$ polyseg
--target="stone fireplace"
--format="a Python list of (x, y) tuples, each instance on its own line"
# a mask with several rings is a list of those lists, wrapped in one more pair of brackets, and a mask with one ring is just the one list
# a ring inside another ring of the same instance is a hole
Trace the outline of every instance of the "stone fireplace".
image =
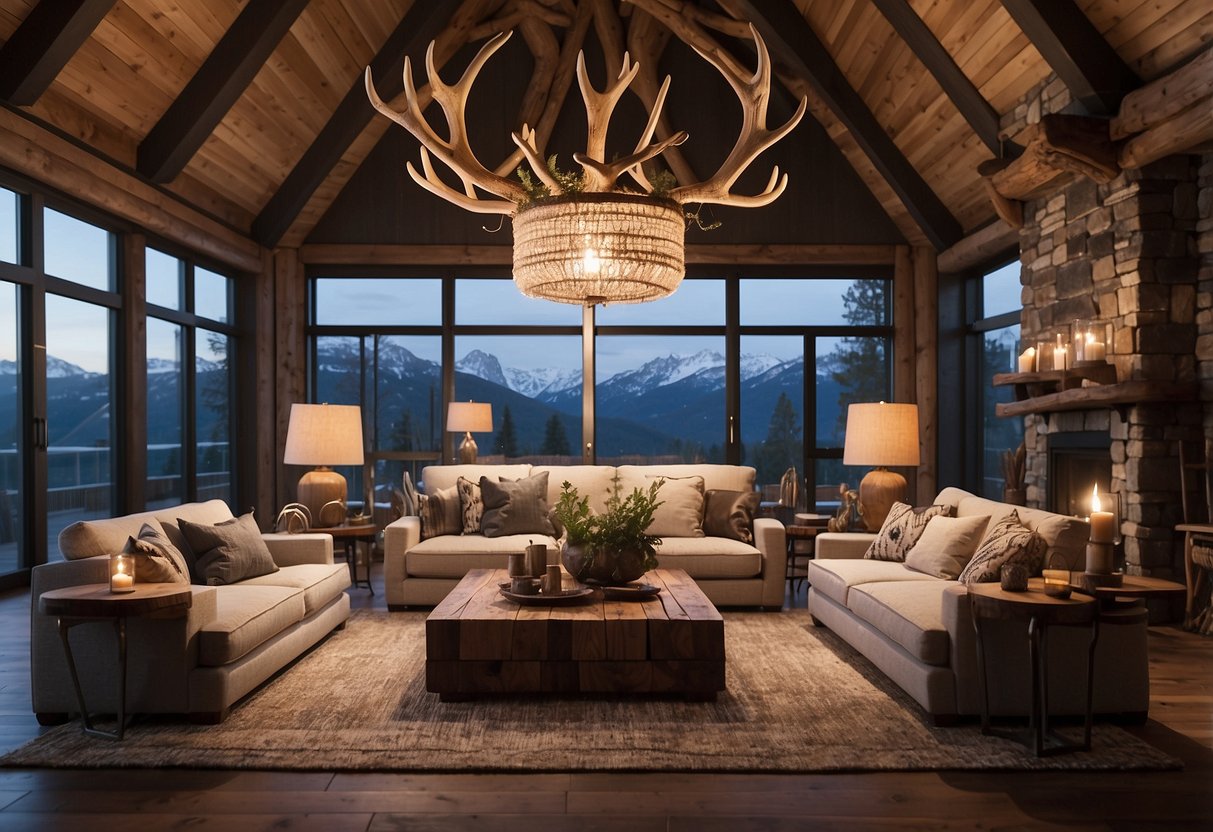
[(1022, 339), (1027, 344), (1069, 339), (1074, 321), (1108, 322), (1112, 333), (1107, 359), (1115, 367), (1117, 390), (1125, 391), (1124, 400), (1075, 409), (1042, 410), (1023, 417), (1027, 458), (1027, 498), (1030, 505), (1078, 515), (1088, 514), (1088, 504), (1074, 506), (1074, 490), (1097, 476), (1120, 499), (1124, 567), (1131, 573), (1182, 579), (1182, 539), (1173, 528), (1181, 519), (1178, 441), (1202, 442), (1208, 420), (1201, 399), (1201, 378), (1213, 378), (1213, 186), (1213, 156), (1172, 156), (1101, 185), (1083, 176), (1025, 205), (1020, 239), (1023, 289)]

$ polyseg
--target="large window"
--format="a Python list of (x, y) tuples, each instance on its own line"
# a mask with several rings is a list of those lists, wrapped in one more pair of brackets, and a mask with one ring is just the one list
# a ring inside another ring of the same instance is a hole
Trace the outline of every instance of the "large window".
[(17, 313), (20, 290), (17, 285), (0, 280), (0, 575), (15, 572), (21, 563), (20, 548), (23, 537), (23, 484), (20, 433), (22, 402), (22, 375)]
[(995, 413), (996, 404), (1012, 401), (1014, 391), (1008, 386), (993, 387), (992, 379), (995, 374), (1015, 371), (1020, 345), (1020, 321), (1021, 305), (1020, 264), (1015, 261), (983, 274), (979, 279), (980, 315), (971, 328), (979, 342), (981, 382), (979, 389), (981, 426), (980, 491), (984, 497), (1001, 500), (1004, 496), (1003, 454), (1014, 451), (1023, 440), (1023, 425), (1020, 419), (998, 417)]
[[(441, 433), (446, 402), (470, 400), (492, 404), (493, 431), (475, 437), (481, 459), (623, 463), (674, 461), (736, 462), (754, 465), (768, 492), (790, 467), (811, 486), (806, 503), (828, 511), (842, 482), (857, 483), (862, 472), (845, 471), (840, 463), (847, 403), (889, 398), (891, 325), (888, 274), (806, 277), (705, 274), (688, 277), (673, 296), (653, 303), (599, 307), (592, 310), (524, 298), (504, 275), (469, 276), (445, 270), (415, 277), (314, 275), (311, 285), (311, 399), (363, 405), (377, 487), (397, 483), (397, 469), (384, 466), (385, 459), (418, 465), (451, 457), (459, 438)], [(584, 361), (593, 362), (593, 378), (583, 379)], [(595, 406), (588, 413), (583, 405), (591, 392)]]

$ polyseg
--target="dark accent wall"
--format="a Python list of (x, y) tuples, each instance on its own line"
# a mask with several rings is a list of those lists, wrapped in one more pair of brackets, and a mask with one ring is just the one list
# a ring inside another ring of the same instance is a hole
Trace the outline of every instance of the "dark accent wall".
[[(761, 155), (733, 189), (740, 194), (760, 191), (775, 164), (791, 178), (784, 195), (772, 205), (754, 209), (705, 206), (701, 215), (705, 225), (720, 221), (720, 227), (708, 232), (693, 226), (687, 232), (687, 243), (726, 244), (902, 244), (905, 240), (816, 120), (807, 114), (798, 127), (780, 143)], [(309, 236), (308, 243), (503, 245), (511, 243), (509, 221), (499, 224), (496, 216), (469, 213), (427, 193), (409, 178), (404, 164), (411, 160), (419, 168), (418, 141), (394, 124), (361, 166)], [(674, 77), (665, 108), (675, 129), (686, 129), (691, 136), (681, 149), (701, 180), (707, 178), (721, 163), (737, 138), (741, 117), (741, 106), (723, 78), (686, 45), (672, 39), (662, 59), (661, 73)], [(532, 59), (520, 37), (515, 37), (487, 63), (473, 89), (467, 112), (473, 148), (486, 168), (494, 166), (514, 148), (508, 135), (530, 76)], [(558, 153), (560, 168), (575, 170), (572, 153), (584, 147), (585, 112), (575, 81), (548, 145), (548, 153)], [(625, 95), (611, 124), (607, 155), (630, 153), (647, 115), (634, 95)], [(777, 84), (767, 123), (777, 125), (790, 116), (796, 103)], [(602, 59), (591, 34), (586, 51), (590, 75), (597, 89), (604, 85)], [(475, 51), (467, 48), (449, 64), (442, 77), (452, 83)], [(439, 132), (446, 132), (440, 109), (433, 104), (426, 113)]]

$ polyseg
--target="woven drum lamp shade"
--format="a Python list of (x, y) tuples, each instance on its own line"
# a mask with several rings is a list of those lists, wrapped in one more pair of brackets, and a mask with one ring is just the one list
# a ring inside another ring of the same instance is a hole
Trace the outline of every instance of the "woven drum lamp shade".
[(906, 499), (907, 481), (901, 474), (887, 470), (886, 466), (915, 466), (920, 464), (918, 418), (917, 405), (879, 402), (848, 405), (843, 465), (878, 466), (864, 477), (859, 488), (860, 510), (869, 531), (878, 531), (894, 503)]
[[(337, 525), (344, 519), (348, 485), (343, 475), (327, 467), (337, 465), (363, 465), (364, 459), (361, 412), (359, 406), (294, 403), (291, 407), (284, 458), (286, 464), (320, 466), (302, 476), (297, 487), (297, 498), (311, 513), (312, 525), (321, 527)], [(334, 502), (341, 503), (340, 511), (324, 508)]]
[(684, 243), (685, 229), (682, 209), (678, 203), (639, 195), (612, 193), (581, 193), (545, 199), (523, 208), (513, 218), (513, 278), (523, 295), (570, 304), (640, 303), (671, 295), (685, 275)]

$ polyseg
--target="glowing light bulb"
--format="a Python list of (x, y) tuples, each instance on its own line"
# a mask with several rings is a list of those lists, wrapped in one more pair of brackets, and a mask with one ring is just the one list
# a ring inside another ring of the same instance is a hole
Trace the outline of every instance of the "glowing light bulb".
[(587, 246), (583, 255), (583, 269), (585, 274), (597, 274), (600, 272), (601, 264), (600, 258), (594, 248)]

